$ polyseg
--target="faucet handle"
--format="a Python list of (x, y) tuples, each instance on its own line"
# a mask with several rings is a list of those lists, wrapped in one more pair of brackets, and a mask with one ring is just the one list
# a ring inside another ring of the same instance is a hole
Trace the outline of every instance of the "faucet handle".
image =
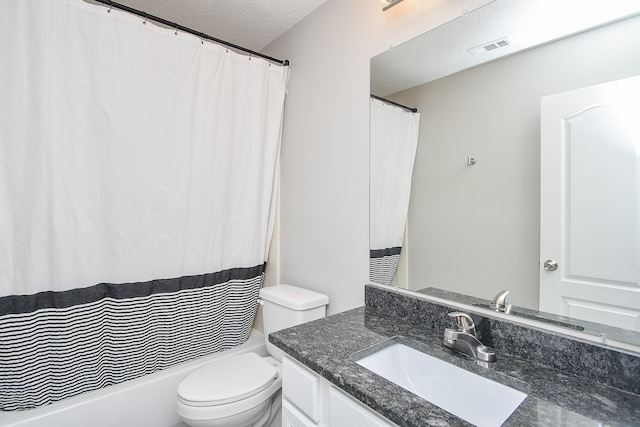
[(490, 304), (490, 308), (497, 311), (502, 312), (506, 314), (510, 314), (513, 305), (506, 303), (506, 298), (509, 293), (509, 290), (503, 290), (495, 296)]
[(474, 336), (476, 335), (475, 330), (475, 325), (473, 320), (468, 314), (461, 312), (450, 312), (447, 316), (455, 318), (459, 331), (463, 332), (468, 333)]

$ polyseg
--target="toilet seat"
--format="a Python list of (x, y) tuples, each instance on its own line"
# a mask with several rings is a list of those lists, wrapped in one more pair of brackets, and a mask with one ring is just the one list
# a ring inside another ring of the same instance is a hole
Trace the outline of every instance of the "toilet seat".
[[(212, 362), (194, 371), (182, 380), (178, 388), (176, 410), (186, 423), (192, 426), (216, 426), (247, 425), (261, 417), (269, 408), (273, 399), (279, 392), (282, 383), (281, 364), (273, 357), (261, 357), (254, 353), (246, 353)], [(210, 376), (222, 373), (223, 380)], [(243, 378), (240, 384), (235, 384), (239, 377)]]
[(279, 378), (279, 370), (273, 358), (263, 358), (254, 353), (244, 353), (210, 363), (192, 372), (179, 384), (177, 392), (179, 401), (188, 406), (197, 407), (225, 405), (243, 400), (255, 395), (268, 388)]

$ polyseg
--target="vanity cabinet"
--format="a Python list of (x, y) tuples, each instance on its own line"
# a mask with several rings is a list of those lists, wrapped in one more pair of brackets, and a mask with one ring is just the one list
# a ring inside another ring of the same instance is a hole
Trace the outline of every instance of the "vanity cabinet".
[(290, 357), (285, 355), (283, 359), (283, 381), (282, 390), (283, 396), (282, 419), (282, 427), (324, 427), (339, 426), (362, 427), (392, 427), (396, 425), (376, 413), (361, 403), (334, 386), (328, 381)]

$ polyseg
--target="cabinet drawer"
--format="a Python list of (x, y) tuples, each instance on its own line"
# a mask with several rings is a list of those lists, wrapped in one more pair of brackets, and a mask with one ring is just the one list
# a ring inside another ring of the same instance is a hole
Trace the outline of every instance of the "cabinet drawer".
[(320, 418), (320, 389), (319, 377), (314, 373), (290, 358), (285, 356), (282, 363), (283, 377), (282, 391), (285, 398), (296, 406), (300, 411), (314, 422), (318, 422)]

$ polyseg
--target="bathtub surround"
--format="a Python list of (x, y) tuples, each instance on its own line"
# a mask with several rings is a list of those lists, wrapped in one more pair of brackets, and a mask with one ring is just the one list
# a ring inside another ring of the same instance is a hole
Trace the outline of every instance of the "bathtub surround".
[(9, 0), (0, 2), (0, 41), (4, 66), (0, 70), (0, 236), (0, 411), (23, 410), (138, 377), (202, 355), (239, 345), (247, 338), (254, 318), (274, 223), (282, 120), (288, 68), (254, 57), (244, 56), (184, 32), (158, 27), (140, 17), (77, 0)]
[[(638, 357), (590, 345), (563, 337), (522, 327), (512, 329), (491, 319), (490, 327), (495, 328), (492, 340), (497, 349), (498, 361), (486, 365), (452, 351), (442, 345), (444, 327), (451, 327), (452, 320), (445, 315), (453, 308), (432, 303), (388, 289), (366, 285), (366, 306), (310, 323), (270, 334), (271, 342), (340, 389), (398, 425), (417, 427), (439, 425), (458, 426), (469, 425), (460, 419), (360, 366), (354, 360), (353, 354), (367, 349), (372, 354), (386, 341), (392, 339), (469, 371), (526, 393), (528, 397), (504, 423), (504, 427), (564, 425), (583, 427), (598, 425), (632, 426), (640, 424), (640, 397), (633, 382), (639, 375)], [(527, 358), (517, 345), (528, 345), (535, 350)], [(566, 363), (578, 363), (581, 368), (574, 372), (565, 370)], [(520, 343), (513, 336), (510, 343), (505, 337), (513, 333), (525, 335)], [(614, 386), (606, 384), (607, 372), (613, 379)], [(559, 363), (546, 357), (545, 353), (563, 360)], [(511, 345), (517, 346), (515, 353), (508, 350)], [(603, 360), (612, 357), (611, 363)]]

